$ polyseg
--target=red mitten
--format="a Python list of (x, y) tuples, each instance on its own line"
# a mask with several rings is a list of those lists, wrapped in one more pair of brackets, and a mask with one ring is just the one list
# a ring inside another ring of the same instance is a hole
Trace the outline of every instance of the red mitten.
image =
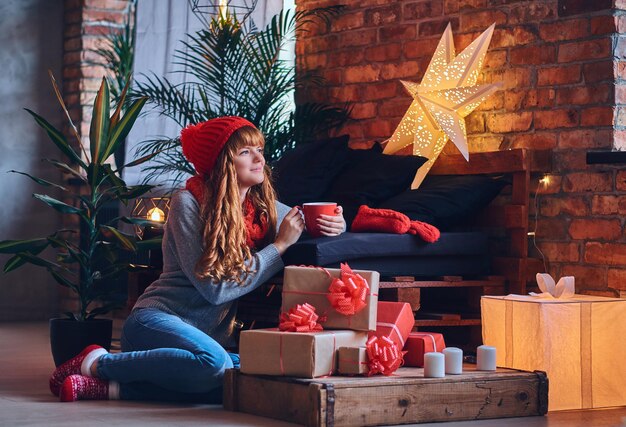
[(440, 236), (440, 232), (439, 229), (432, 225), (421, 221), (411, 221), (410, 226), (409, 233), (420, 236), (423, 240), (427, 242), (432, 243), (438, 240)]
[(365, 205), (361, 205), (352, 223), (351, 228), (351, 232), (367, 232), (369, 231), (402, 234), (407, 233), (410, 229), (410, 220), (405, 214), (388, 209), (372, 209)]

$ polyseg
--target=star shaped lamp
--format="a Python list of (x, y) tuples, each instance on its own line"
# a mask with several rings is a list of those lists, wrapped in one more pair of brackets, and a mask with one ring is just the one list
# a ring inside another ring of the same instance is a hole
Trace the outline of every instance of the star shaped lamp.
[(451, 27), (449, 23), (420, 84), (405, 81), (401, 81), (407, 91), (412, 95), (413, 101), (385, 147), (384, 153), (392, 154), (409, 145), (413, 144), (413, 154), (425, 157), (429, 160), (418, 171), (411, 186), (412, 189), (418, 188), (442, 150), (448, 139), (452, 140), (465, 159), (469, 161), (469, 153), (466, 134), (465, 117), (490, 95), (500, 87), (501, 83), (477, 85), (477, 79), (496, 24), (493, 24), (456, 57)]

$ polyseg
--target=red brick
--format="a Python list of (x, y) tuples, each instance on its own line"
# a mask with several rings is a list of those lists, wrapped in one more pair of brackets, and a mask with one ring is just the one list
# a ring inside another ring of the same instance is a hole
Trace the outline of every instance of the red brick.
[(615, 180), (616, 178), (616, 189), (619, 191), (626, 191), (626, 171), (618, 171)]
[(616, 28), (615, 32), (619, 33), (620, 34), (626, 33), (626, 15), (621, 14), (617, 16), (614, 16)]
[[(470, 149), (470, 152), (485, 152), (498, 151), (501, 146), (503, 141), (503, 137), (497, 136), (476, 136), (468, 135), (468, 145)], [(458, 150), (454, 144), (450, 144), (452, 148), (455, 155), (459, 154)]]
[(559, 148), (593, 148), (610, 147), (612, 136), (612, 131), (608, 129), (607, 130), (595, 129), (578, 129), (576, 130), (561, 131), (558, 144)]
[(502, 90), (527, 88), (531, 86), (531, 82), (533, 79), (534, 70), (528, 67), (517, 67), (501, 70), (487, 70), (483, 72), (483, 83), (492, 83), (499, 82), (503, 83)]
[(396, 126), (392, 127), (389, 121), (377, 119), (373, 122), (367, 123), (365, 126), (365, 131), (364, 136), (371, 138), (387, 138), (391, 136)]
[(618, 79), (622, 80), (626, 80), (626, 62), (622, 61), (616, 61), (615, 64), (617, 65), (616, 76)]
[(596, 215), (611, 215), (622, 214), (626, 209), (626, 196), (606, 195), (594, 195), (592, 201), (592, 213)]
[(491, 50), (486, 53), (484, 64), (483, 62), (483, 69), (496, 68), (501, 68), (507, 64), (507, 52), (503, 50)]
[(404, 20), (415, 20), (439, 16), (443, 15), (443, 2), (440, 0), (439, 1), (435, 0), (436, 1), (423, 1), (416, 3), (404, 4), (403, 17)]
[(537, 33), (535, 26), (517, 26), (513, 27), (502, 28), (496, 27), (490, 45), (490, 49), (525, 45), (533, 42), (537, 40), (536, 31)]
[(357, 103), (353, 104), (353, 109), (350, 117), (356, 120), (365, 119), (376, 117), (377, 113), (377, 103), (371, 102), (365, 103)]
[(331, 26), (332, 31), (342, 31), (355, 29), (363, 27), (365, 22), (364, 17), (364, 11), (358, 11), (351, 13), (344, 13), (333, 19)]
[(587, 150), (585, 149), (568, 149), (566, 150), (558, 150), (553, 153), (553, 170), (561, 172), (568, 171), (586, 170), (587, 168), (586, 158)]
[(364, 128), (361, 122), (352, 122), (343, 126), (342, 133), (346, 133), (350, 135), (351, 141), (351, 147), (352, 145), (352, 141), (363, 137), (363, 132)]
[(563, 182), (563, 190), (568, 193), (585, 192), (608, 192), (612, 191), (612, 178), (611, 174), (607, 172), (590, 173), (584, 172), (572, 173), (565, 176)]
[(419, 23), (419, 36), (430, 36), (435, 35), (440, 36), (444, 31), (448, 24), (450, 24), (454, 32), (458, 31), (459, 24), (458, 18), (448, 18), (440, 20), (434, 20), (422, 22)]
[(467, 116), (465, 120), (467, 132), (471, 134), (484, 133), (485, 131), (485, 122), (484, 115), (476, 112), (474, 112)]
[(581, 65), (577, 64), (573, 65), (552, 67), (538, 69), (538, 86), (549, 86), (566, 84), (577, 83), (581, 81)]
[(310, 70), (321, 68), (326, 68), (327, 62), (327, 54), (324, 53), (320, 54), (312, 54), (306, 55), (303, 59), (305, 66)]
[(618, 150), (622, 151), (626, 150), (626, 131), (622, 130), (616, 129), (613, 134), (613, 143), (612, 148)]
[(548, 217), (553, 217), (561, 215), (565, 215), (573, 217), (583, 217), (589, 215), (589, 207), (586, 199), (582, 197), (574, 197), (570, 196), (564, 197), (558, 197), (540, 196), (539, 202), (541, 215)]
[(379, 29), (379, 40), (381, 43), (393, 41), (401, 41), (409, 39), (414, 39), (417, 33), (415, 24), (405, 24), (401, 25), (395, 25), (384, 27)]
[(623, 128), (626, 127), (626, 107), (620, 107), (616, 108), (616, 115), (615, 124), (619, 127)]
[(614, 76), (614, 64), (612, 60), (604, 61), (583, 64), (583, 74), (585, 82), (590, 83), (602, 81), (609, 81), (613, 82)]
[(584, 260), (589, 263), (593, 264), (608, 265), (614, 266), (619, 265), (626, 265), (626, 244), (610, 243), (589, 242), (585, 244), (584, 251)]
[(394, 24), (400, 21), (402, 16), (401, 11), (401, 5), (396, 3), (389, 6), (384, 7), (370, 8), (366, 9), (365, 14), (365, 22), (367, 26), (375, 26), (377, 27), (381, 25)]
[(557, 88), (557, 105), (572, 105), (605, 104), (609, 102), (611, 96), (610, 87), (608, 84), (599, 84), (595, 85), (588, 85), (576, 87)]
[(619, 84), (619, 83), (615, 85), (615, 101), (616, 105), (625, 104), (626, 104), (626, 84)]
[(524, 65), (528, 64), (539, 65), (554, 63), (556, 59), (556, 48), (552, 45), (544, 45), (538, 46), (529, 46), (513, 49), (510, 52), (510, 63), (514, 65)]
[(617, 32), (617, 18), (611, 15), (605, 15), (603, 16), (596, 16), (591, 18), (591, 34), (596, 35), (611, 34)]
[(561, 218), (541, 218), (536, 221), (535, 238), (543, 241), (547, 240), (552, 241), (563, 241), (568, 240), (567, 231), (568, 221)]
[(553, 107), (556, 96), (554, 89), (534, 89), (528, 90), (524, 89), (522, 90), (510, 90), (505, 92), (504, 106), (507, 111), (518, 111), (521, 109), (529, 109), (534, 107), (541, 108)]
[(373, 29), (366, 29), (368, 30), (353, 31), (340, 33), (339, 36), (338, 47), (346, 47), (363, 46), (375, 44), (377, 40), (377, 30)]
[(542, 242), (538, 242), (537, 244), (546, 258), (550, 262), (578, 262), (580, 259), (580, 249), (578, 243)]
[(539, 33), (542, 39), (549, 42), (568, 40), (573, 40), (587, 37), (589, 34), (589, 19), (572, 19), (570, 20), (561, 20), (551, 23), (544, 23), (539, 26)]
[(542, 132), (538, 133), (533, 132), (528, 134), (517, 134), (511, 137), (511, 148), (529, 148), (541, 150), (548, 149), (552, 149), (556, 147), (557, 136), (553, 133)]
[(559, 0), (558, 4), (559, 6), (559, 15), (564, 16), (577, 15), (586, 13), (606, 10), (610, 10), (612, 4), (612, 0), (596, 0), (592, 1), (584, 0)]
[(125, 13), (114, 12), (107, 10), (97, 10), (86, 8), (82, 12), (82, 17), (84, 22), (97, 22), (99, 21), (110, 22), (118, 24), (124, 24), (127, 18)]
[(378, 64), (370, 64), (368, 65), (347, 67), (344, 71), (344, 83), (356, 83), (371, 82), (378, 81), (380, 76), (381, 68)]
[(364, 54), (364, 58), (368, 61), (375, 62), (382, 62), (394, 60), (398, 60), (402, 53), (402, 46), (398, 43), (391, 43), (393, 44), (379, 45), (373, 46), (365, 48)]
[(474, 111), (484, 111), (499, 110), (504, 107), (504, 100), (505, 92), (501, 91), (497, 91), (491, 95), (478, 106)]
[(532, 124), (532, 113), (528, 112), (522, 112), (518, 113), (490, 114), (487, 117), (487, 127), (490, 132), (500, 133), (515, 132), (521, 132), (529, 130)]
[(626, 269), (609, 268), (608, 270), (607, 287), (612, 289), (621, 290), (626, 290)]
[(596, 107), (592, 108), (588, 108), (581, 111), (580, 122), (581, 126), (611, 126), (613, 123), (613, 116), (614, 112), (612, 107)]
[(526, 3), (522, 2), (522, 3), (511, 8), (508, 18), (508, 25), (525, 24), (534, 22), (541, 23), (541, 22), (554, 20), (557, 16), (556, 6), (556, 2), (541, 3), (539, 2)]
[(327, 53), (328, 57), (328, 67), (333, 68), (342, 68), (346, 66), (355, 65), (359, 64), (363, 61), (364, 55), (363, 49), (357, 48), (352, 48), (352, 49), (340, 51), (331, 51)]
[(616, 219), (607, 219), (592, 218), (588, 219), (576, 219), (571, 222), (569, 229), (569, 233), (572, 239), (583, 240), (606, 240), (610, 241), (619, 239), (622, 232), (620, 220)]
[(426, 57), (430, 60), (435, 50), (439, 40), (433, 39), (424, 39), (422, 40), (417, 40), (406, 42), (404, 44), (404, 54), (405, 58), (411, 59), (416, 58)]
[(397, 95), (399, 91), (401, 85), (396, 81), (387, 82), (376, 84), (368, 84), (362, 88), (362, 100), (366, 101), (384, 99), (393, 97)]
[(303, 52), (298, 52), (298, 55), (302, 55), (304, 53), (315, 53), (333, 50), (337, 47), (338, 43), (338, 38), (335, 34), (323, 37), (316, 37), (314, 43), (312, 39), (303, 40), (302, 43), (298, 43), (298, 45), (302, 45), (304, 48)]
[(619, 36), (618, 36), (616, 40), (617, 40), (613, 55), (615, 57), (622, 59), (626, 58), (626, 37), (621, 35)]
[(391, 80), (400, 78), (409, 79), (413, 79), (421, 71), (426, 71), (421, 69), (419, 63), (415, 61), (403, 61), (405, 62), (396, 63), (384, 64), (381, 69), (380, 77), (384, 80)]
[(329, 96), (331, 102), (356, 102), (362, 100), (361, 93), (361, 87), (358, 85), (341, 85), (343, 86), (329, 88)]
[(575, 286), (577, 290), (582, 289), (605, 289), (607, 281), (607, 268), (576, 265), (564, 265), (561, 270), (561, 277), (568, 276), (575, 276)]
[(576, 110), (568, 109), (566, 110), (536, 111), (534, 114), (535, 118), (534, 123), (536, 129), (548, 129), (572, 127), (578, 125), (578, 113)]
[(542, 177), (543, 182), (539, 183), (539, 188), (537, 188), (539, 194), (541, 195), (556, 194), (561, 192), (561, 185), (563, 177), (559, 175), (553, 175), (547, 174)]
[(483, 31), (495, 22), (497, 26), (506, 24), (507, 20), (507, 15), (502, 11), (496, 9), (469, 13), (461, 14), (460, 31), (465, 32), (476, 30)]
[(380, 117), (390, 118), (388, 117), (398, 118), (403, 116), (409, 107), (411, 102), (407, 99), (391, 99), (381, 103), (378, 110)]
[(86, 0), (85, 3), (86, 7), (90, 8), (101, 9), (126, 10), (129, 6), (130, 1), (126, 0)]
[(611, 40), (607, 36), (606, 38), (590, 40), (579, 42), (563, 44), (559, 46), (558, 53), (558, 62), (563, 62), (588, 61), (592, 59), (608, 58), (612, 55), (611, 48)]

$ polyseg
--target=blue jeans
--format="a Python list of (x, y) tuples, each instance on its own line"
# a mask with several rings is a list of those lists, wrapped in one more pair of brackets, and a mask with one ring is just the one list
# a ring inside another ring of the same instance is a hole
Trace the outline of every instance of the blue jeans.
[(218, 343), (205, 333), (183, 321), (178, 317), (155, 309), (146, 308), (133, 311), (124, 324), (121, 340), (123, 353), (113, 353), (102, 356), (98, 361), (97, 368), (98, 375), (104, 379), (116, 381), (120, 384), (120, 398), (127, 400), (158, 400), (215, 403), (221, 403), (223, 376), (226, 369), (239, 367), (239, 357), (235, 354), (230, 354)]

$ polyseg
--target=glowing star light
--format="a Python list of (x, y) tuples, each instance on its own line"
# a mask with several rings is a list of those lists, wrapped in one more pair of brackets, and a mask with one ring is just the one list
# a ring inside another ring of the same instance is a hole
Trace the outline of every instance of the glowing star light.
[(385, 146), (384, 153), (392, 154), (413, 143), (413, 154), (425, 157), (429, 160), (418, 171), (411, 186), (412, 189), (418, 188), (443, 148), (448, 139), (452, 140), (465, 159), (469, 161), (469, 153), (466, 134), (465, 117), (498, 88), (502, 83), (475, 85), (496, 24), (493, 24), (456, 57), (451, 27), (449, 23), (420, 84), (412, 82), (401, 81), (404, 86), (414, 99), (395, 131)]

